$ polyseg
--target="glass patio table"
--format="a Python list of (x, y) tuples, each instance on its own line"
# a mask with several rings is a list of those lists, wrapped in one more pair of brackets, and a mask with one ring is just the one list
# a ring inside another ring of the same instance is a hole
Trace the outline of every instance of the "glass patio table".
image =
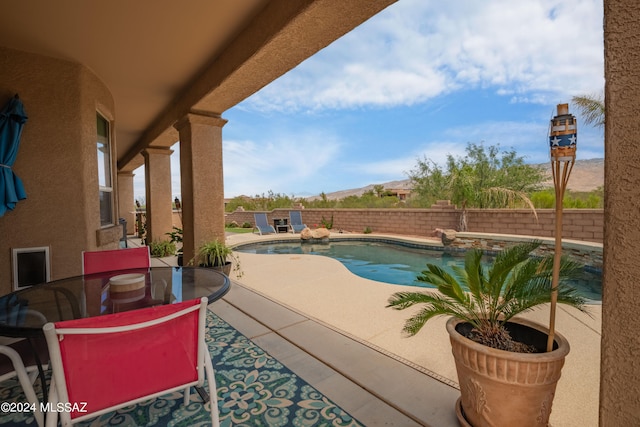
[[(45, 323), (96, 316), (183, 301), (196, 298), (207, 297), (210, 303), (222, 297), (229, 290), (230, 282), (227, 276), (214, 269), (195, 267), (153, 267), (149, 268), (115, 271), (65, 278), (29, 287), (0, 297), (0, 336), (11, 337), (26, 337), (43, 336), (42, 329)], [(142, 272), (145, 276), (144, 288), (123, 292), (112, 292), (109, 281), (113, 276)]]
[[(123, 270), (71, 277), (32, 286), (0, 297), (0, 336), (27, 339), (34, 354), (43, 388), (44, 401), (47, 400), (46, 380), (39, 354), (46, 345), (42, 328), (46, 323), (97, 316), (206, 297), (210, 303), (224, 296), (230, 288), (230, 279), (220, 272), (211, 268), (189, 267), (152, 267), (140, 269)], [(145, 274), (145, 283), (143, 287), (123, 292), (111, 291), (110, 279), (115, 276), (133, 273)], [(196, 388), (199, 393), (207, 399), (203, 390)]]

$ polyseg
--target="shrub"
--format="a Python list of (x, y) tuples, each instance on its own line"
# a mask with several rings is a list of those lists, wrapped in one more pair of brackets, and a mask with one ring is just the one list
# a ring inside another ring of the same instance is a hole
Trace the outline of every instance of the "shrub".
[(176, 247), (175, 243), (168, 241), (161, 241), (159, 242), (151, 242), (150, 247), (150, 252), (152, 257), (162, 257), (171, 256), (176, 254)]
[(333, 215), (332, 215), (330, 220), (326, 220), (323, 215), (321, 221), (322, 226), (323, 226), (329, 230), (333, 228), (333, 224), (334, 220)]
[(247, 222), (245, 222), (242, 224), (242, 228), (251, 228), (253, 227), (251, 223)]

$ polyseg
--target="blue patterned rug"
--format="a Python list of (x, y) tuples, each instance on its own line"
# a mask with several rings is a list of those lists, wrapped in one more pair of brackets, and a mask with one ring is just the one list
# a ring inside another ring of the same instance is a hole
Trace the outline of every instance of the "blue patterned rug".
[[(265, 352), (251, 341), (210, 311), (208, 317), (207, 343), (213, 362), (218, 390), (218, 404), (221, 426), (263, 426), (267, 427), (288, 426), (362, 426), (356, 420)], [(210, 416), (198, 394), (192, 391), (189, 405), (184, 407), (182, 393), (172, 393), (97, 417), (76, 425), (83, 426), (164, 426), (189, 427), (210, 425)], [(15, 378), (0, 383), (0, 402), (26, 402), (22, 389)], [(21, 426), (36, 426), (34, 417), (28, 413), (0, 413), (0, 425)], [(41, 398), (40, 381), (36, 380), (36, 392)]]

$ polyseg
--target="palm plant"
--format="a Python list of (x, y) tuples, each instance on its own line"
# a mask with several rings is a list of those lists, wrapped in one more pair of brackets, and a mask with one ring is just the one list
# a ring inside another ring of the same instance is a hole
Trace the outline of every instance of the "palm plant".
[(222, 241), (218, 240), (207, 242), (200, 246), (196, 255), (189, 263), (191, 265), (195, 263), (201, 266), (210, 267), (221, 267), (228, 263), (233, 264), (233, 270), (238, 278), (242, 277), (243, 273), (241, 267), (239, 258), (237, 258), (233, 252), (233, 250)]
[(589, 95), (573, 96), (572, 101), (579, 111), (583, 118), (585, 124), (589, 124), (599, 128), (603, 128), (605, 123), (605, 111), (604, 96), (596, 94), (594, 95)]
[[(426, 269), (417, 279), (435, 286), (442, 295), (424, 292), (397, 292), (390, 297), (388, 307), (400, 310), (419, 304), (426, 304), (422, 309), (406, 321), (403, 331), (411, 336), (416, 335), (429, 319), (442, 315), (453, 316), (472, 325), (472, 330), (468, 338), (490, 347), (509, 351), (530, 352), (535, 350), (513, 340), (504, 325), (515, 316), (550, 301), (552, 282), (553, 256), (542, 257), (531, 257), (530, 253), (540, 246), (541, 242), (535, 241), (512, 246), (499, 253), (490, 267), (486, 268), (481, 264), (482, 250), (472, 250), (467, 252), (464, 267), (454, 267), (455, 277), (435, 264), (428, 264)], [(558, 303), (567, 304), (585, 312), (585, 299), (565, 282), (580, 270), (580, 265), (564, 258), (561, 265), (558, 292)]]

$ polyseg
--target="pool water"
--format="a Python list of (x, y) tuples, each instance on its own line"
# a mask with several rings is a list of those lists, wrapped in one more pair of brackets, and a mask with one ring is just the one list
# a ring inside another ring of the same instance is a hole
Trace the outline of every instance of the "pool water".
[[(308, 254), (325, 256), (338, 260), (343, 264), (353, 273), (367, 279), (393, 284), (424, 287), (432, 287), (425, 283), (417, 281), (416, 277), (425, 269), (427, 263), (436, 264), (452, 272), (450, 267), (454, 265), (464, 267), (464, 253), (410, 247), (391, 243), (350, 240), (318, 244), (291, 242), (266, 242), (244, 245), (233, 249), (239, 252), (259, 254)], [(584, 297), (594, 301), (601, 301), (601, 275), (584, 271), (581, 277), (571, 283)], [(484, 261), (488, 266), (493, 258), (485, 256)]]

